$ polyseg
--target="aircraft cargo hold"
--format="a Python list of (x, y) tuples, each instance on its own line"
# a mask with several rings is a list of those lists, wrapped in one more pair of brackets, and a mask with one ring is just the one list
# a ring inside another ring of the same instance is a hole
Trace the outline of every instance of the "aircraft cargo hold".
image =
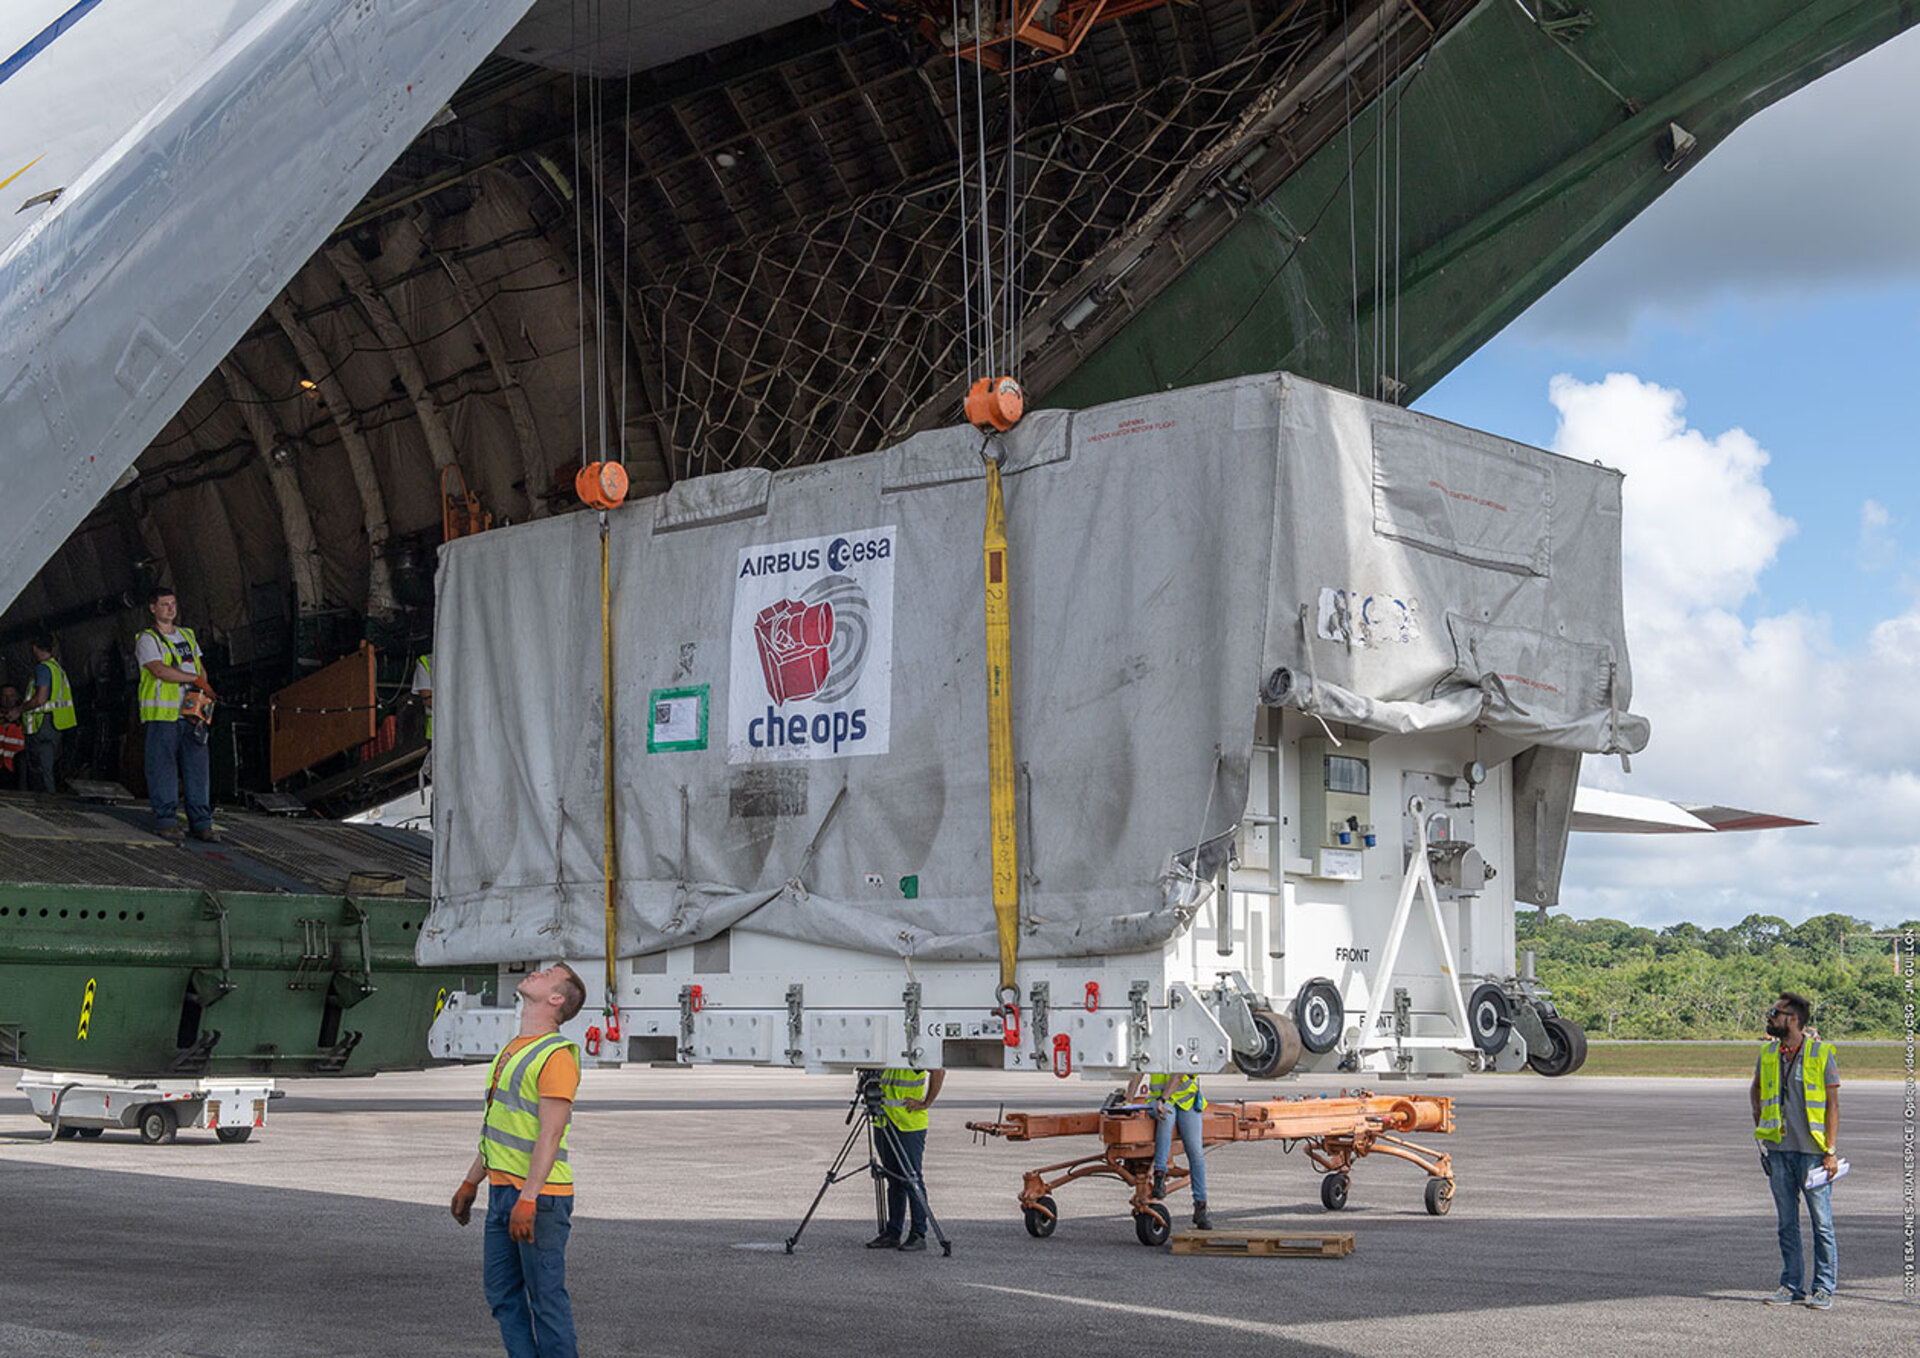
[[(488, 532), (445, 548), (438, 585), (434, 906), (418, 943), (423, 965), (615, 957), (616, 1004), (578, 1021), (604, 1055), (821, 1067), (983, 1064), (1076, 1071), (1341, 1069), (1440, 1074), (1486, 1065), (1572, 1068), (1585, 1041), (1514, 968), (1514, 902), (1554, 900), (1581, 753), (1637, 752), (1649, 731), (1633, 714), (1620, 596), (1619, 474), (1284, 375), (1246, 378), (1073, 412), (1041, 411), (1002, 436), (963, 427), (922, 434), (888, 450), (778, 473), (750, 468), (687, 481), (654, 500)], [(1017, 877), (996, 888), (988, 689), (1010, 679), (1011, 753), (1002, 837), (1017, 845)], [(454, 996), (434, 1031), (436, 1055), (489, 1052), (511, 1013)], [(996, 588), (1004, 589), (1011, 661), (990, 679), (987, 619)], [(1005, 551), (981, 547), (991, 484), (1004, 485)], [(612, 713), (601, 675), (604, 601)]]

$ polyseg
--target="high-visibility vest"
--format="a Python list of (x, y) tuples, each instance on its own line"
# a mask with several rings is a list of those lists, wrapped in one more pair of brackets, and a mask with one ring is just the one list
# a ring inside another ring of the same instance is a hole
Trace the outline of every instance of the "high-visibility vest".
[[(1824, 1073), (1833, 1044), (1807, 1038), (1802, 1045), (1801, 1070), (1808, 1130), (1814, 1142), (1823, 1152), (1827, 1149), (1826, 1130), (1827, 1097)], [(1764, 1142), (1781, 1142), (1783, 1135), (1779, 1041), (1769, 1043), (1759, 1067), (1761, 1117), (1754, 1136)]]
[(889, 1068), (882, 1071), (881, 1080), (884, 1113), (891, 1125), (899, 1131), (925, 1131), (931, 1122), (927, 1110), (910, 1110), (904, 1105), (910, 1100), (919, 1100), (925, 1097), (929, 1077), (926, 1071), (898, 1068)]
[[(159, 680), (143, 664), (140, 668), (138, 695), (139, 715), (141, 722), (178, 720), (183, 688), (180, 684)], [(175, 630), (185, 645), (178, 646), (157, 629), (148, 629), (139, 635), (153, 635), (163, 651), (166, 664), (177, 669), (184, 669), (191, 663), (194, 672), (203, 674), (202, 659), (195, 635), (191, 629), (181, 627)]]
[(24, 714), (25, 730), (28, 735), (34, 735), (39, 730), (44, 719), (50, 714), (53, 727), (57, 732), (72, 729), (78, 724), (72, 692), (66, 673), (60, 663), (50, 658), (42, 663), (47, 667), (51, 682), (49, 686), (48, 705)]
[[(1208, 1105), (1200, 1090), (1197, 1077), (1192, 1075), (1174, 1077), (1163, 1074), (1151, 1075), (1149, 1086), (1151, 1097), (1156, 1100), (1165, 1098), (1174, 1109), (1185, 1111), (1201, 1111)], [(1171, 1094), (1166, 1093), (1171, 1080), (1173, 1082)]]
[[(418, 663), (426, 682), (427, 691), (431, 694), (432, 686), (432, 668), (433, 656), (429, 651), (421, 656)], [(433, 731), (434, 727), (432, 706), (428, 705), (425, 737), (431, 742), (433, 738)]]
[(24, 729), (17, 723), (0, 723), (0, 767), (9, 772), (13, 770), (15, 757), (25, 750)]
[[(576, 1062), (580, 1059), (577, 1044), (556, 1033), (538, 1038), (510, 1056), (504, 1047), (490, 1069), (489, 1094), (479, 1149), (488, 1169), (525, 1181), (530, 1174), (532, 1155), (539, 1131), (539, 1076), (548, 1060), (562, 1050), (573, 1049)], [(568, 1151), (570, 1122), (546, 1181), (549, 1186), (573, 1183)]]

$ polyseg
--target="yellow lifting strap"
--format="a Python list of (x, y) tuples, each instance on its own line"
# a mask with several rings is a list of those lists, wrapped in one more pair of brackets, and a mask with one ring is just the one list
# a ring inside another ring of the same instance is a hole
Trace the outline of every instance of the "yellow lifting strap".
[(987, 689), (992, 886), (1000, 956), (1000, 998), (1004, 1004), (1018, 1001), (1015, 977), (1018, 943), (1018, 862), (1012, 732), (1008, 547), (999, 462), (989, 459), (987, 469), (987, 511), (983, 538), (985, 626), (987, 658)]
[(601, 629), (603, 800), (603, 864), (605, 899), (606, 1010), (616, 1014), (616, 886), (618, 863), (615, 824), (613, 646), (610, 598), (610, 526), (606, 512), (602, 509), (599, 527)]

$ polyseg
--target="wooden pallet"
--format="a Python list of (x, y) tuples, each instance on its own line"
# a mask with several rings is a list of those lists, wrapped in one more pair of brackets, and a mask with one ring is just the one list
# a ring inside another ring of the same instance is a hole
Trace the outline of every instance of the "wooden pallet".
[(1219, 1256), (1337, 1258), (1344, 1257), (1356, 1248), (1352, 1233), (1306, 1234), (1264, 1230), (1242, 1231), (1193, 1231), (1176, 1232), (1171, 1238), (1171, 1253)]

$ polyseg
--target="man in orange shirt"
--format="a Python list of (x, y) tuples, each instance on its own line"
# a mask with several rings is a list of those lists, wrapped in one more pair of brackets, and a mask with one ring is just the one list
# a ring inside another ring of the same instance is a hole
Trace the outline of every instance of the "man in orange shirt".
[(587, 997), (583, 981), (571, 968), (561, 963), (522, 978), (516, 990), (522, 1001), (520, 1032), (496, 1057), (491, 1068), (480, 1149), (451, 1202), (452, 1216), (466, 1226), (483, 1176), (490, 1182), (484, 1248), (484, 1288), (510, 1358), (577, 1358), (577, 1346), (564, 1273), (573, 1199), (573, 1181), (567, 1137), (580, 1075), (580, 1048), (557, 1031), (580, 1011)]

